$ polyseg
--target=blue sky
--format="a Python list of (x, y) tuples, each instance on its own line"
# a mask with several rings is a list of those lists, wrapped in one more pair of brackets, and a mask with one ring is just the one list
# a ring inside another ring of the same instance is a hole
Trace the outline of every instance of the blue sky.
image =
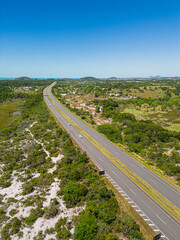
[(39, 77), (80, 77), (85, 76), (108, 77), (112, 76), (121, 77), (144, 77), (152, 75), (173, 76), (180, 76), (180, 0), (83, 0), (0, 0), (0, 77), (16, 77), (20, 76)]

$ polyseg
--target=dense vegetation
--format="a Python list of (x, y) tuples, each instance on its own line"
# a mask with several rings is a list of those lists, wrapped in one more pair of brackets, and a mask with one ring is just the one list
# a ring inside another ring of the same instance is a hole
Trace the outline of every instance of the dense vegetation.
[[(78, 81), (61, 81), (53, 88), (53, 92), (60, 101), (69, 109), (93, 126), (96, 124), (98, 131), (103, 134), (112, 141), (123, 146), (131, 152), (139, 155), (146, 163), (164, 171), (164, 173), (175, 178), (180, 183), (180, 108), (180, 79), (171, 80), (167, 79), (163, 80), (135, 81), (105, 81), (92, 79), (93, 81), (80, 80)], [(169, 129), (178, 130), (173, 131)]]
[[(172, 132), (168, 131), (161, 127), (150, 121), (136, 120), (133, 115), (124, 113), (116, 113), (113, 117), (114, 124), (104, 124), (98, 127), (99, 132), (104, 133), (111, 141), (122, 143), (127, 145), (130, 151), (134, 152), (140, 155), (146, 159), (147, 163), (154, 164), (161, 169), (168, 175), (172, 176), (176, 176), (178, 181), (180, 182), (180, 158), (178, 150), (180, 150), (180, 144), (179, 146), (180, 137), (180, 133)], [(169, 148), (174, 149), (171, 153), (171, 155), (165, 154)], [(116, 138), (119, 137), (119, 139)]]
[[(41, 218), (44, 222), (52, 219), (53, 227), (48, 227), (44, 230), (40, 231), (32, 238), (38, 240), (43, 239), (47, 235), (53, 239), (66, 239), (73, 238), (78, 240), (91, 239), (113, 240), (117, 239), (121, 236), (125, 236), (129, 239), (143, 239), (140, 229), (132, 217), (124, 212), (118, 204), (113, 192), (106, 187), (102, 177), (97, 174), (94, 166), (90, 164), (87, 155), (74, 145), (69, 135), (58, 126), (53, 118), (49, 113), (43, 101), (43, 96), (42, 91), (45, 86), (49, 85), (48, 81), (35, 81), (30, 84), (27, 79), (27, 83), (24, 81), (17, 82), (7, 81), (6, 86), (13, 95), (7, 95), (6, 101), (19, 101), (19, 105), (8, 113), (13, 116), (6, 126), (0, 132), (1, 149), (0, 165), (2, 170), (0, 172), (0, 217), (1, 239), (6, 240), (17, 238), (22, 239), (26, 238), (25, 228), (29, 228), (29, 233), (33, 232), (33, 227)], [(51, 189), (57, 185), (58, 189), (56, 193), (56, 197), (51, 197), (48, 202), (48, 196), (52, 196)], [(71, 216), (63, 217), (67, 211), (73, 209)], [(26, 90), (22, 90), (26, 83), (31, 89)], [(60, 155), (62, 155), (61, 161), (53, 162)], [(23, 93), (22, 98), (19, 100), (19, 90)], [(21, 189), (11, 197), (12, 191)], [(23, 215), (26, 210), (29, 209), (28, 214)], [(10, 188), (16, 186), (14, 190)], [(2, 86), (4, 89), (4, 81)]]

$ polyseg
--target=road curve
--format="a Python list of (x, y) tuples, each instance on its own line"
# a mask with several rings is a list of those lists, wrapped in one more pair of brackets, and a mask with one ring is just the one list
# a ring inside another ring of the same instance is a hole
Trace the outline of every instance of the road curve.
[(180, 235), (180, 225), (168, 214), (158, 205), (119, 169), (108, 159), (91, 143), (84, 137), (82, 138), (79, 137), (80, 133), (75, 127), (68, 125), (68, 121), (64, 118), (53, 104), (51, 104), (51, 101), (69, 117), (78, 125), (91, 136), (110, 152), (144, 180), (158, 191), (176, 206), (179, 207), (180, 191), (152, 172), (127, 154), (103, 137), (84, 123), (79, 119), (72, 114), (59, 103), (52, 95), (50, 90), (51, 88), (48, 89), (48, 97), (46, 93), (47, 87), (44, 91), (44, 99), (47, 105), (56, 118), (60, 123), (77, 143), (88, 155), (100, 169), (105, 169), (107, 176), (114, 185), (118, 190), (154, 230), (158, 233), (161, 231), (164, 239), (177, 240)]

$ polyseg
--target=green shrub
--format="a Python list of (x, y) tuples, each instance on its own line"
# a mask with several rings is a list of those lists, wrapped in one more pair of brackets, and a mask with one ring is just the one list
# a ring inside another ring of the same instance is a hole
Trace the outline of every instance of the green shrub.
[(11, 225), (12, 224), (8, 223), (2, 228), (1, 235), (1, 239), (4, 240), (11, 240), (11, 238), (9, 233), (10, 227), (11, 229)]
[(2, 201), (4, 197), (1, 193), (0, 195), (0, 204), (2, 204)]
[(98, 215), (98, 208), (95, 202), (91, 201), (90, 201), (86, 203), (86, 207), (85, 212), (90, 215), (93, 215), (97, 217)]
[(8, 204), (9, 203), (13, 203), (11, 202), (15, 203), (19, 201), (18, 200), (14, 198), (11, 197), (7, 199)]
[(63, 193), (64, 191), (64, 196), (63, 198), (65, 201), (68, 207), (72, 207), (76, 205), (77, 203), (81, 201), (82, 197), (86, 195), (87, 194), (87, 190), (85, 185), (74, 182), (73, 183), (72, 181), (68, 183), (64, 188)]
[(50, 173), (43, 173), (38, 177), (31, 180), (31, 181), (34, 187), (42, 188), (46, 188), (50, 186), (54, 181), (53, 175)]
[(134, 115), (129, 113), (122, 113), (118, 112), (114, 114), (113, 117), (113, 121), (117, 122), (121, 122), (120, 123), (124, 121), (128, 121), (126, 120), (133, 122), (137, 121), (136, 120)]
[(9, 222), (11, 222), (11, 226), (10, 235), (13, 235), (19, 232), (21, 225), (21, 221), (16, 217), (14, 218)]
[(34, 237), (33, 240), (44, 240), (45, 236), (45, 234), (43, 234), (43, 231), (39, 231), (37, 235), (37, 236)]
[(75, 161), (82, 163), (88, 163), (89, 162), (87, 154), (84, 152), (85, 153), (80, 153), (80, 151), (78, 151), (76, 155), (76, 157)]
[(9, 181), (4, 180), (0, 179), (0, 187), (5, 188), (9, 188), (7, 187), (11, 186), (11, 182)]
[(6, 211), (5, 213), (4, 209), (0, 208), (0, 224), (8, 220), (10, 218), (6, 216)]
[(12, 217), (14, 215), (18, 212), (17, 211), (16, 209), (12, 209), (9, 213)]
[(114, 192), (113, 194), (112, 190), (108, 190), (105, 186), (103, 186), (99, 188), (99, 196), (101, 200), (101, 198), (107, 200), (111, 198), (111, 196), (114, 196)]
[(92, 214), (86, 214), (81, 216), (78, 223), (75, 228), (75, 238), (78, 240), (86, 240), (93, 239), (98, 230), (98, 226), (96, 217)]
[(99, 204), (99, 211), (98, 218), (109, 224), (113, 222), (116, 218), (116, 216), (119, 210), (119, 207), (116, 199), (114, 198), (116, 197), (112, 197), (107, 201), (101, 201)]
[(26, 195), (34, 191), (34, 187), (33, 187), (32, 183), (28, 182), (26, 184), (25, 182), (22, 186), (23, 190), (22, 194), (25, 195)]
[(143, 239), (141, 232), (140, 234), (140, 229), (138, 223), (137, 225), (133, 218), (133, 217), (129, 215), (124, 215), (121, 219), (120, 221), (119, 230), (121, 232), (126, 236), (130, 238), (137, 239)]
[(70, 172), (69, 177), (72, 181), (78, 181), (80, 178), (80, 174), (78, 170), (79, 169), (74, 168), (76, 169), (74, 169)]
[(51, 228), (45, 230), (46, 235), (47, 234), (51, 234), (55, 233), (55, 229), (51, 227)]
[(37, 220), (37, 216), (35, 215), (30, 215), (30, 216), (25, 218), (25, 222), (27, 225), (31, 225)]
[(54, 204), (50, 204), (49, 206), (44, 209), (44, 217), (48, 219), (55, 217), (58, 213), (58, 206)]
[(23, 203), (25, 207), (29, 206), (33, 206), (38, 205), (36, 206), (42, 207), (42, 204), (45, 199), (46, 201), (46, 198), (41, 197), (38, 195), (33, 195), (31, 196), (30, 196), (26, 199), (23, 201)]
[(71, 235), (70, 231), (63, 226), (63, 227), (59, 229), (56, 236), (57, 240), (64, 240), (69, 239)]
[(104, 134), (112, 141), (117, 142), (115, 143), (122, 142), (122, 137), (121, 133), (122, 127), (116, 124), (103, 124), (99, 126), (97, 127), (99, 128), (97, 128), (99, 132)]
[(109, 233), (105, 238), (105, 240), (118, 240), (119, 239), (115, 234)]
[(67, 218), (61, 218), (56, 222), (55, 226), (55, 230), (58, 231), (58, 229), (65, 225), (67, 221)]
[(25, 223), (28, 225), (32, 225), (38, 218), (43, 216), (44, 212), (44, 210), (39, 207), (35, 208), (37, 209), (31, 209), (31, 211), (30, 216), (25, 218)]
[(10, 240), (11, 238), (10, 236), (15, 234), (19, 232), (20, 230), (21, 225), (21, 221), (17, 218), (16, 217), (14, 218), (8, 223), (4, 226), (1, 232), (1, 239), (4, 240)]

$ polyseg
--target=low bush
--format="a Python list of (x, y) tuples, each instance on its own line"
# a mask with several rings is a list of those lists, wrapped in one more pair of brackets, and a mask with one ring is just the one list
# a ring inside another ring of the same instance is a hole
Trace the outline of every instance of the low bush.
[(56, 204), (52, 204), (52, 202), (49, 206), (44, 209), (44, 217), (48, 219), (52, 218), (56, 216), (58, 214), (59, 210), (58, 206)]
[(22, 194), (25, 195), (26, 195), (34, 191), (34, 187), (33, 187), (32, 183), (28, 182), (26, 184), (25, 182), (22, 186), (23, 190)]
[(61, 228), (57, 231), (57, 232), (56, 236), (57, 240), (65, 240), (70, 238), (71, 234), (71, 233), (67, 228), (63, 227)]
[(17, 218), (16, 217), (12, 219), (11, 220), (11, 221), (7, 223), (6, 224), (3, 228), (1, 232), (1, 239), (4, 240), (10, 240), (11, 238), (10, 236), (15, 234), (19, 232), (20, 230), (21, 225), (21, 221)]
[(31, 209), (31, 212), (30, 216), (25, 218), (25, 223), (28, 225), (32, 225), (38, 218), (43, 216), (44, 212), (44, 210), (38, 207), (35, 209)]
[(67, 183), (64, 188), (63, 191), (64, 195), (63, 199), (64, 199), (68, 207), (73, 207), (78, 203), (81, 201), (82, 197), (86, 195), (87, 193), (87, 189), (85, 185), (78, 183), (74, 182), (70, 181), (72, 182)]
[(9, 213), (9, 215), (14, 216), (17, 212), (17, 210), (16, 209), (12, 209)]
[(79, 219), (79, 221), (75, 229), (75, 238), (79, 240), (86, 240), (93, 239), (93, 238), (96, 234), (98, 230), (98, 226), (96, 217), (92, 214), (87, 214), (89, 213), (82, 215)]

